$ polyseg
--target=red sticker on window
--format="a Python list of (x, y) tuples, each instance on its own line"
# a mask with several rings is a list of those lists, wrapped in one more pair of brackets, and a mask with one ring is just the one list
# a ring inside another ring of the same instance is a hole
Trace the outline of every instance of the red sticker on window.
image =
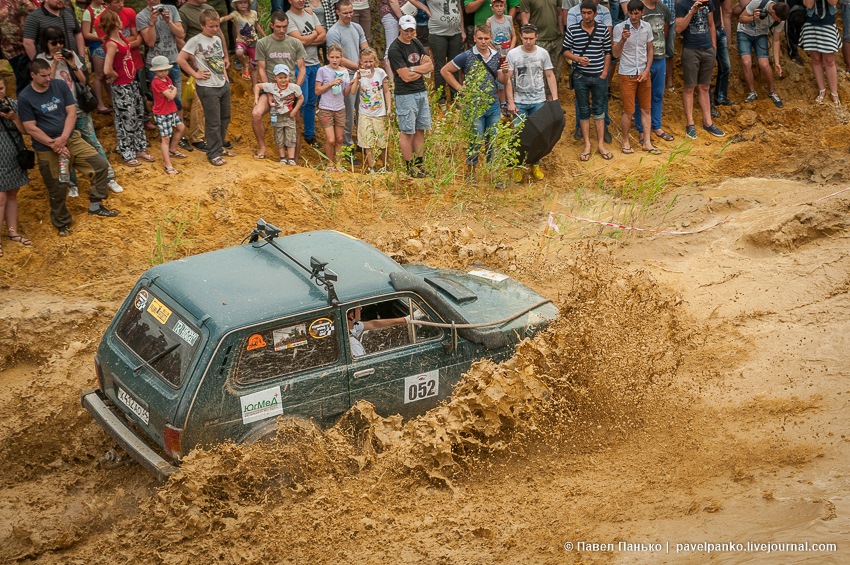
[(254, 334), (249, 337), (247, 347), (246, 345), (246, 350), (249, 351), (266, 347), (266, 343), (261, 334)]

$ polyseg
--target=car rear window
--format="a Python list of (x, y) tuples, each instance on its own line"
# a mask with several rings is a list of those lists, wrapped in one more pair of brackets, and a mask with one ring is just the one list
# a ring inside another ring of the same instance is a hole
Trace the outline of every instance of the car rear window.
[(180, 386), (188, 370), (201, 341), (199, 329), (184, 318), (174, 312), (173, 307), (149, 289), (143, 288), (138, 291), (119, 321), (116, 332), (120, 340), (125, 344), (162, 379), (174, 386)]
[(264, 330), (252, 332), (245, 337), (240, 349), (241, 353), (234, 381), (238, 385), (248, 385), (289, 375), (302, 371), (322, 367), (335, 363), (339, 358), (339, 345), (336, 333), (337, 325), (334, 315), (317, 315), (308, 319), (295, 322), (290, 321)]

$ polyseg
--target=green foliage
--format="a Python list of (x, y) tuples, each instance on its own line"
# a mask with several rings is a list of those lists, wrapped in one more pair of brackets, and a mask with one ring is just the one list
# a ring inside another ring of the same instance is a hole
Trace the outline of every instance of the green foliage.
[(193, 213), (180, 209), (174, 208), (166, 212), (157, 220), (155, 228), (155, 244), (149, 262), (152, 267), (187, 255), (194, 240), (189, 236), (192, 228), (200, 221), (200, 204), (197, 204)]

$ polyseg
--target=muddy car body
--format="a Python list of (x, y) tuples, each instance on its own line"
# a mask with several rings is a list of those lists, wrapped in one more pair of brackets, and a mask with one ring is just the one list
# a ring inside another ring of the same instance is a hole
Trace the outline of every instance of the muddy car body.
[[(99, 389), (82, 393), (82, 405), (129, 454), (162, 481), (175, 470), (179, 459), (192, 448), (232, 440), (238, 443), (257, 440), (274, 433), (276, 416), (309, 419), (320, 425), (332, 424), (359, 399), (373, 403), (379, 413), (412, 416), (434, 407), (449, 396), (453, 385), (474, 361), (487, 358), (501, 361), (512, 353), (514, 344), (554, 319), (558, 310), (549, 302), (511, 278), (488, 270), (454, 271), (415, 265), (402, 266), (362, 241), (331, 231), (310, 232), (275, 239), (279, 230), (260, 221), (252, 243), (198, 255), (154, 267), (143, 274), (106, 331), (95, 358)], [(359, 306), (364, 320), (405, 317), (406, 323), (362, 334), (365, 355), (354, 357), (345, 315)]]

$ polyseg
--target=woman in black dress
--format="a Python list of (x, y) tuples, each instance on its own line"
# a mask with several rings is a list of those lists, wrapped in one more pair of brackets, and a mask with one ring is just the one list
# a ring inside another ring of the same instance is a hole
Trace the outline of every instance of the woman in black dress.
[[(8, 238), (26, 247), (31, 245), (30, 240), (18, 232), (17, 211), (18, 206), (17, 197), (19, 188), (29, 182), (27, 173), (18, 166), (17, 156), (18, 152), (23, 146), (23, 125), (17, 113), (17, 101), (7, 97), (5, 79), (0, 76), (0, 134), (0, 228), (4, 219), (8, 230)], [(3, 256), (2, 246), (0, 246), (0, 257)]]

